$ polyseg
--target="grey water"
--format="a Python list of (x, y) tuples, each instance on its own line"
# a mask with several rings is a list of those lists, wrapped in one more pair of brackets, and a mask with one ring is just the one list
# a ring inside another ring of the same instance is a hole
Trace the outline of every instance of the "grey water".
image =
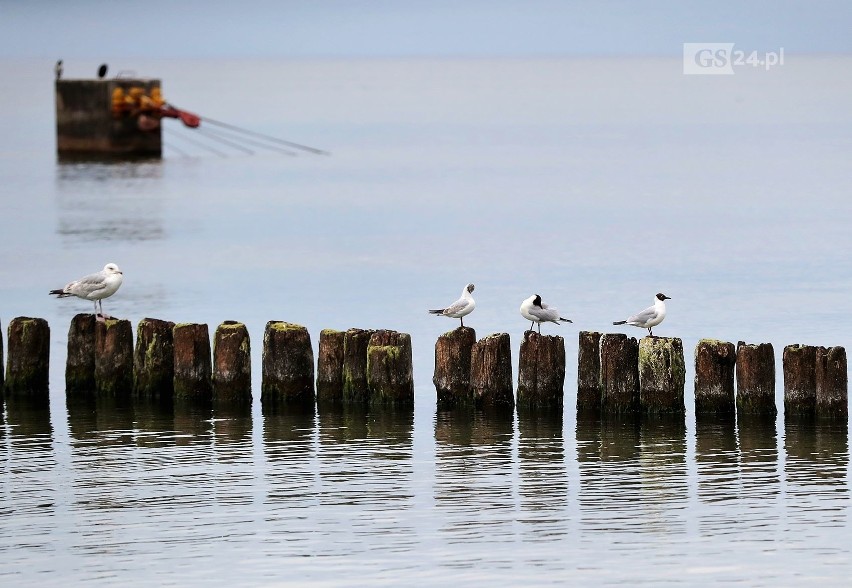
[[(43, 316), (51, 325), (51, 397), (47, 409), (6, 402), (0, 423), (0, 581), (4, 585), (437, 585), (458, 579), (468, 584), (703, 585), (725, 582), (755, 586), (845, 583), (852, 570), (849, 435), (846, 423), (799, 420), (784, 416), (780, 352), (789, 343), (850, 346), (852, 99), (852, 59), (788, 55), (784, 67), (738, 71), (733, 76), (685, 76), (677, 59), (157, 60), (128, 64), (140, 76), (160, 78), (166, 100), (198, 114), (327, 150), (330, 156), (238, 151), (165, 120), (163, 160), (119, 163), (60, 162), (56, 159), (52, 63), (39, 60), (0, 61), (0, 327), (16, 316)], [(135, 324), (144, 316), (215, 326), (228, 319), (245, 322), (252, 337), (254, 403), (247, 411), (191, 410), (111, 402), (67, 403), (63, 389), (67, 326), (74, 314), (92, 310), (86, 301), (50, 298), (46, 293), (109, 262), (119, 263), (126, 281), (104, 310)], [(271, 319), (307, 325), (316, 346), (321, 328), (389, 328), (411, 333), (414, 348), (415, 410), (264, 414), (258, 399), (263, 326)], [(434, 340), (457, 323), (425, 312), (455, 300), (467, 282), (476, 283), (477, 310), (465, 320), (478, 334), (511, 333), (514, 363), (526, 323), (517, 310), (524, 298), (536, 292), (575, 322), (542, 330), (566, 337), (565, 411), (555, 415), (438, 413), (432, 378)], [(654, 334), (683, 338), (687, 361), (686, 416), (675, 420), (591, 420), (575, 415), (577, 331), (643, 332), (611, 323), (649, 305), (658, 290), (670, 296), (668, 317)], [(774, 344), (777, 419), (696, 420), (692, 396), (692, 350), (702, 337)], [(67, 77), (90, 77), (99, 64), (66, 63)]]

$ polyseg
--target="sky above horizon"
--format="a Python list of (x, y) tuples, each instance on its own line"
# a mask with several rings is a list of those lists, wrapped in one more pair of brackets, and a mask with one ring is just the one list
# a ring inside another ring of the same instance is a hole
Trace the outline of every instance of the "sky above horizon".
[(0, 0), (0, 57), (107, 59), (119, 57), (174, 58), (438, 57), (625, 56), (680, 56), (684, 42), (732, 42), (745, 51), (775, 51), (783, 47), (786, 54), (852, 54), (852, 3), (848, 0), (778, 0), (695, 2), (652, 0), (640, 3), (627, 0), (576, 1), (542, 0), (513, 1), (503, 0), (314, 0), (248, 0), (225, 3), (202, 0), (129, 2), (107, 0)]

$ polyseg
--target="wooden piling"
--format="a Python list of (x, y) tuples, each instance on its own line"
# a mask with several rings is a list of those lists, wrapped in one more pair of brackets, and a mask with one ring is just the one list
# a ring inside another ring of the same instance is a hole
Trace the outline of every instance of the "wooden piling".
[(476, 342), (472, 347), (471, 360), (471, 376), (470, 385), (475, 404), (484, 407), (514, 407), (514, 396), (512, 384), (512, 370), (510, 337), (508, 333), (499, 333), (490, 335)]
[(819, 347), (816, 352), (816, 367), (815, 371), (816, 391), (816, 416), (821, 417), (848, 419), (848, 382), (846, 353), (843, 347), (836, 346), (827, 348)]
[(343, 402), (348, 403), (368, 403), (370, 397), (367, 379), (367, 349), (374, 330), (354, 328), (347, 330), (344, 339), (343, 377)]
[(581, 331), (579, 335), (578, 350), (578, 362), (577, 411), (594, 413), (601, 411), (600, 341), (602, 334), (598, 332)]
[(816, 408), (816, 369), (817, 347), (797, 344), (785, 346), (783, 350), (782, 361), (784, 388), (784, 409), (785, 415), (814, 415)]
[[(4, 388), (5, 375), (4, 358), (3, 340), (2, 327), (2, 323), (0, 323), (0, 399), (3, 395), (2, 392)], [(2, 407), (0, 407), (0, 412), (2, 412)]]
[(95, 384), (98, 395), (121, 397), (130, 395), (133, 388), (133, 336), (131, 323), (127, 320), (111, 319), (106, 319), (102, 321), (97, 321), (95, 327)]
[(323, 329), (320, 334), (318, 352), (316, 385), (317, 389), (317, 404), (340, 404), (343, 399), (343, 364), (344, 358), (345, 332), (329, 329)]
[(638, 411), (640, 403), (640, 391), (638, 365), (639, 346), (636, 339), (623, 334), (604, 334), (600, 340), (600, 366), (602, 399), (601, 404), (602, 413), (632, 413)]
[(541, 335), (531, 330), (524, 332), (524, 338), (520, 347), (518, 381), (518, 406), (526, 408), (553, 408), (560, 413), (563, 405), (565, 370), (565, 346), (563, 337), (555, 335)]
[(25, 396), (35, 399), (47, 399), (49, 395), (49, 372), (50, 330), (47, 321), (40, 318), (16, 317), (8, 324), (8, 345), (6, 365), (5, 392), (7, 396)]
[(370, 338), (367, 350), (367, 381), (370, 392), (371, 404), (378, 404), (408, 407), (414, 405), (414, 391), (411, 338), (409, 334), (388, 330), (377, 330)]
[(736, 369), (737, 389), (737, 408), (739, 412), (765, 415), (769, 416), (777, 414), (777, 408), (775, 404), (775, 364), (773, 347), (770, 343), (754, 344), (747, 344), (741, 341), (737, 345)]
[(93, 313), (81, 313), (73, 317), (70, 324), (68, 334), (66, 367), (65, 372), (66, 394), (73, 395), (82, 394), (87, 395), (92, 394), (96, 391), (95, 376), (95, 327), (96, 319)]
[(279, 403), (310, 406), (314, 405), (314, 357), (309, 333), (305, 327), (282, 321), (269, 321), (265, 328), (262, 367), (262, 380), (261, 401), (268, 404)]
[(214, 402), (226, 404), (251, 404), (252, 397), (251, 382), (251, 350), (249, 333), (246, 325), (237, 321), (228, 320), (219, 325), (214, 333), (213, 354), (213, 367), (212, 380)]
[(736, 349), (733, 343), (709, 339), (700, 339), (695, 350), (695, 373), (694, 382), (695, 410), (696, 414), (735, 414), (736, 407), (734, 382), (735, 378)]
[(655, 337), (643, 337), (639, 343), (638, 357), (640, 408), (643, 413), (654, 413), (685, 414), (684, 394), (685, 378), (685, 362), (682, 342), (680, 338)]
[(471, 360), (472, 348), (476, 341), (476, 334), (474, 329), (469, 327), (459, 327), (438, 337), (435, 346), (435, 359), (433, 381), (437, 394), (437, 404), (439, 408), (449, 408), (459, 405), (473, 405), (473, 400), (470, 383), (471, 377)]
[(134, 352), (134, 395), (141, 398), (156, 399), (172, 399), (174, 390), (175, 358), (173, 331), (175, 326), (173, 322), (150, 318), (144, 318), (137, 324), (137, 333), (136, 346)]
[(212, 401), (212, 376), (211, 351), (208, 324), (182, 323), (174, 325), (173, 334), (174, 358), (174, 396), (175, 400), (182, 400), (204, 403)]

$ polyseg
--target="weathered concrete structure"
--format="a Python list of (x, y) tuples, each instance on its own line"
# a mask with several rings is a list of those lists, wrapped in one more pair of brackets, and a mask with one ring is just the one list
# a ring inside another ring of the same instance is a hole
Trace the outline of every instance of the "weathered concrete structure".
[[(60, 157), (162, 157), (162, 136), (159, 119), (146, 114), (146, 104), (137, 98), (160, 95), (160, 80), (122, 78), (102, 80), (60, 79), (55, 82), (57, 150)], [(122, 102), (114, 108), (115, 101), (120, 94)], [(131, 100), (132, 95), (138, 99)]]

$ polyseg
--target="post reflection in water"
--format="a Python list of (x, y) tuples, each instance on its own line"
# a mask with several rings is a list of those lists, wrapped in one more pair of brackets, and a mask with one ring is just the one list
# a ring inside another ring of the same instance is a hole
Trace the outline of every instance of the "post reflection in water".
[(488, 410), (460, 407), (447, 411), (438, 411), (435, 420), (436, 453), (435, 462), (434, 501), (442, 526), (438, 529), (439, 541), (448, 547), (447, 566), (469, 568), (481, 566), (501, 567), (509, 564), (511, 556), (506, 550), (494, 549), (485, 554), (473, 554), (453, 547), (469, 543), (508, 544), (515, 542), (514, 523), (516, 519), (514, 489), (515, 474), (512, 467), (513, 410), (492, 409)]
[[(579, 504), (583, 528), (588, 531), (612, 533), (646, 533), (648, 545), (653, 543), (653, 534), (675, 537), (686, 533), (686, 508), (688, 501), (686, 454), (686, 431), (683, 415), (646, 417), (635, 415), (605, 415), (598, 417), (581, 417), (577, 423), (577, 449), (580, 478)], [(616, 544), (613, 549), (638, 548), (636, 536), (624, 545)]]

